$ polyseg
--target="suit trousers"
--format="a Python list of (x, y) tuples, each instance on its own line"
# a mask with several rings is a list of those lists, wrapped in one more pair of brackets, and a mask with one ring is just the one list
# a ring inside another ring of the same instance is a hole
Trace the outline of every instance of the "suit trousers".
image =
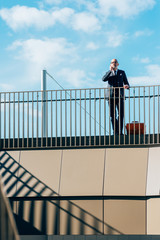
[(120, 97), (111, 97), (109, 103), (108, 101), (110, 110), (110, 115), (112, 126), (114, 133), (118, 135), (118, 134), (122, 134), (123, 128), (124, 111), (124, 98), (122, 97), (118, 98)]

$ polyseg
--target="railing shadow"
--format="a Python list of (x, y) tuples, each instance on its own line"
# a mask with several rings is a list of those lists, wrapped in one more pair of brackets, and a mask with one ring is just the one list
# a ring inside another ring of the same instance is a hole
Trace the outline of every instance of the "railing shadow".
[[(86, 200), (79, 199), (78, 197), (74, 200), (66, 199), (59, 195), (53, 190), (33, 175), (22, 166), (13, 158), (6, 152), (1, 152), (0, 159), (0, 171), (7, 195), (10, 196), (10, 200), (13, 211), (14, 212), (17, 225), (20, 235), (27, 235), (31, 234), (36, 235), (51, 234), (58, 235), (62, 234), (66, 235), (77, 234), (104, 234), (104, 228), (105, 230), (105, 234), (121, 234), (123, 233), (111, 226), (105, 222), (103, 217), (102, 210), (104, 214), (104, 210), (102, 202), (104, 200), (99, 200), (100, 202), (98, 217), (94, 215), (94, 207), (96, 207), (96, 202), (94, 206), (94, 199)], [(93, 204), (92, 210), (90, 213), (87, 207), (80, 207), (82, 201), (84, 205), (84, 201), (88, 202), (90, 200)]]
[(0, 239), (11, 240), (20, 240), (15, 222), (10, 205), (7, 198), (6, 197), (3, 190), (3, 185), (1, 181), (1, 175), (0, 177)]

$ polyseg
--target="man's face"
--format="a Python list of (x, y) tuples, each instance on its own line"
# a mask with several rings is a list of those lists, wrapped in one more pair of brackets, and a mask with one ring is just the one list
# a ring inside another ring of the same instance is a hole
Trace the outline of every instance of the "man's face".
[(116, 59), (112, 59), (111, 64), (111, 65), (113, 68), (117, 68), (119, 64), (117, 60)]

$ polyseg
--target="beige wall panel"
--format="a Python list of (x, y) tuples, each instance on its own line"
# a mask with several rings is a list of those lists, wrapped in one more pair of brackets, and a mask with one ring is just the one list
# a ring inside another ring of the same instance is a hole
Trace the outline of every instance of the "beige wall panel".
[(61, 180), (60, 191), (60, 195), (79, 195), (102, 195), (103, 178), (104, 160), (104, 156), (105, 150), (103, 149), (83, 149), (79, 150), (67, 150), (63, 152), (62, 176)]
[(149, 149), (149, 158), (148, 169), (147, 184), (147, 188), (146, 195), (159, 195), (160, 193), (160, 148), (158, 147), (153, 148), (155, 147)]
[(7, 151), (6, 153), (18, 162), (19, 162), (19, 158), (21, 153), (21, 151)]
[[(45, 186), (50, 188), (57, 193), (58, 193), (59, 185), (60, 172), (61, 158), (61, 152), (63, 151), (55, 150), (35, 150), (33, 151), (22, 151), (21, 154), (21, 158), (20, 163), (29, 173), (33, 175), (33, 176), (28, 183), (30, 187), (34, 186), (33, 189), (37, 192), (41, 194), (41, 195), (46, 196), (51, 194), (50, 190), (46, 188), (43, 192), (42, 195), (41, 191)], [(35, 186), (37, 180), (34, 177), (38, 178), (42, 183), (39, 183), (39, 184)], [(35, 195), (34, 192), (31, 191), (29, 195), (30, 196)], [(20, 196), (23, 196), (23, 191), (21, 191)]]
[(120, 149), (107, 149), (106, 154), (105, 180), (104, 189), (104, 194), (107, 195), (145, 195), (146, 187), (147, 164), (148, 160), (147, 161), (148, 155), (148, 149), (146, 148), (142, 149), (138, 148), (122, 148)]
[(156, 199), (151, 199), (147, 200), (147, 234), (151, 235), (154, 234), (152, 235), (156, 234), (159, 235), (160, 233), (160, 198), (154, 198)]
[(102, 201), (100, 200), (75, 200), (73, 201), (61, 201), (60, 222), (60, 234), (63, 235), (76, 235), (81, 234), (79, 235), (84, 235), (91, 234), (89, 235), (96, 234), (101, 234), (103, 230), (102, 219)]
[[(1, 158), (0, 162), (0, 166), (2, 167), (0, 171), (0, 174), (2, 174), (2, 180), (5, 186), (4, 187), (5, 191), (8, 192), (7, 196), (13, 196), (15, 193), (17, 189), (17, 181), (16, 176), (17, 176), (19, 172), (18, 163), (19, 155), (19, 151), (15, 152), (14, 151), (8, 152), (3, 151), (1, 152), (0, 153)], [(15, 177), (12, 176), (12, 173), (14, 172)]]
[(145, 218), (145, 201), (127, 200), (105, 200), (104, 205), (104, 212), (105, 234), (145, 234), (145, 223), (146, 225)]

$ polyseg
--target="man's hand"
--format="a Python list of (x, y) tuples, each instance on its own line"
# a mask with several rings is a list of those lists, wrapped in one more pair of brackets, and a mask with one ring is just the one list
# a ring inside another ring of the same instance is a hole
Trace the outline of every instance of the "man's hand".
[(111, 63), (110, 65), (110, 71), (113, 71), (114, 69)]
[(116, 71), (117, 69), (117, 67), (115, 65), (111, 64), (110, 65), (110, 71)]
[(122, 86), (126, 89), (129, 89), (129, 86), (127, 85)]

